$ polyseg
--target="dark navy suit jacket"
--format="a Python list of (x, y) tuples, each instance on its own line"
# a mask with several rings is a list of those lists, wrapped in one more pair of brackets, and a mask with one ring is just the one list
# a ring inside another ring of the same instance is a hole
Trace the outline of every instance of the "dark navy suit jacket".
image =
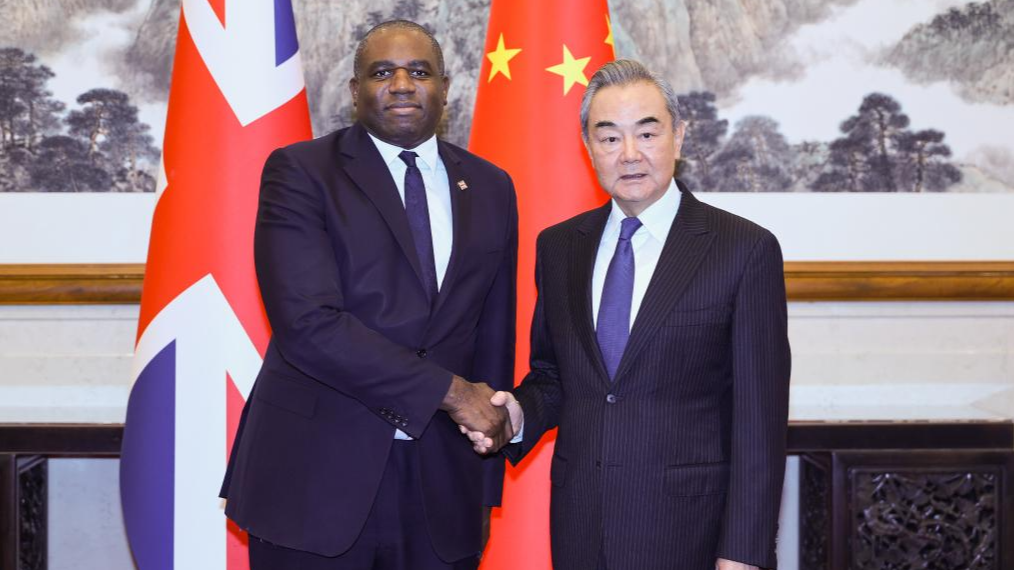
[(591, 310), (591, 280), (597, 251), (611, 207), (609, 203), (543, 231), (537, 242), (537, 303), (532, 326), (531, 371), (515, 393), (525, 412), (524, 441), (506, 450), (513, 462), (529, 451), (547, 430), (560, 426), (551, 467), (551, 526), (553, 563), (556, 570), (597, 569), (602, 555), (609, 570), (712, 570), (717, 556), (765, 567), (775, 567), (775, 540), (784, 470), (790, 360), (782, 259), (779, 244), (770, 232), (746, 220), (702, 203), (681, 185), (681, 203), (630, 334), (614, 382), (607, 376), (595, 335)]
[(255, 236), (255, 265), (265, 307), (273, 332), (262, 368), (245, 407), (223, 485), (227, 515), (251, 534), (281, 546), (327, 555), (339, 555), (353, 544), (367, 517), (383, 473), (396, 427), (418, 440), (421, 481), (430, 536), (438, 555), (450, 561), (480, 552), (482, 506), (500, 504), (504, 462), (477, 456), (449, 416), (438, 409), (454, 374), (487, 382), (496, 389), (509, 389), (513, 383), (517, 238), (517, 212), (514, 188), (506, 172), (460, 148), (439, 141), (439, 152), (448, 173), (453, 215), (453, 249), (437, 301), (428, 303), (405, 211), (388, 168), (362, 126), (356, 126), (274, 151), (264, 166)]

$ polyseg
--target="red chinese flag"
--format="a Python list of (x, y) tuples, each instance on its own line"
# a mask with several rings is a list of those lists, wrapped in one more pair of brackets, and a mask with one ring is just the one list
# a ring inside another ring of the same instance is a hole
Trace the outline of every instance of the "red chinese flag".
[[(534, 271), (536, 237), (542, 229), (602, 204), (608, 197), (600, 190), (580, 137), (579, 108), (584, 89), (594, 71), (614, 57), (612, 36), (606, 0), (493, 0), (469, 149), (510, 172), (517, 189), (520, 224), (519, 232), (517, 378), (519, 382), (528, 369), (530, 324), (535, 302)], [(553, 433), (517, 468), (509, 467), (505, 485), (503, 507), (493, 514), (490, 542), (482, 562), (483, 570), (520, 569), (531, 570), (550, 569), (549, 522), (549, 466), (553, 445)]]

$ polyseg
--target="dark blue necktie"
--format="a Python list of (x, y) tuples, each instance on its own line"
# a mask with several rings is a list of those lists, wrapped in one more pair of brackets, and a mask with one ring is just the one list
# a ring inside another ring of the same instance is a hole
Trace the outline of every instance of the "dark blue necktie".
[(627, 217), (622, 221), (620, 234), (614, 255), (610, 262), (604, 284), (598, 313), (596, 334), (606, 368), (611, 380), (615, 377), (629, 337), (631, 308), (635, 270), (634, 256), (630, 239), (642, 224), (637, 217)]
[(407, 216), (427, 293), (431, 302), (435, 299), (438, 293), (430, 220), (424, 182), (420, 171), (416, 164), (415, 160), (418, 155), (411, 151), (402, 151), (398, 156), (407, 166), (404, 181), (404, 199)]

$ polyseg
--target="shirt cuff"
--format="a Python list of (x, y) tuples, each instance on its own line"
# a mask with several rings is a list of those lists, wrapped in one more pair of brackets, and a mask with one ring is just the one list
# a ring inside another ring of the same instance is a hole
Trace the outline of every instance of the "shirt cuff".
[(524, 433), (524, 423), (521, 428), (517, 434), (511, 439), (509, 443), (513, 444), (517, 443), (521, 443), (523, 441)]

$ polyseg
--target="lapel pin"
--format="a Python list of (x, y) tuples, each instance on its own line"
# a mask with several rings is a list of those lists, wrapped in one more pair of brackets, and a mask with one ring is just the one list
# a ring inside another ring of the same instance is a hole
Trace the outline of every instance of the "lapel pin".
[(460, 179), (457, 183), (459, 189), (463, 191), (467, 189), (468, 187), (465, 181)]

